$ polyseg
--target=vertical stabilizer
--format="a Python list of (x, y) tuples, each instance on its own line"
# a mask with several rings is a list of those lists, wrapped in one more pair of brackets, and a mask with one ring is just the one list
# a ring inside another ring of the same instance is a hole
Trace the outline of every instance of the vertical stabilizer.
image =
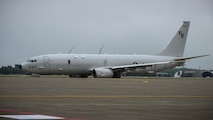
[(182, 57), (184, 52), (185, 46), (186, 41), (189, 27), (190, 23), (189, 21), (184, 21), (183, 24), (173, 38), (166, 48), (161, 52), (158, 54), (156, 55), (167, 56)]

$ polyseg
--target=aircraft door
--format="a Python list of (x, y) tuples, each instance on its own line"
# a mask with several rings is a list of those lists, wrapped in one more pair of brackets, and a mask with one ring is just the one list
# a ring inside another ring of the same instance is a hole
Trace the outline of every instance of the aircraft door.
[(106, 66), (108, 65), (108, 59), (106, 57), (103, 62), (103, 65)]
[(44, 67), (49, 67), (50, 65), (50, 61), (48, 56), (44, 56), (43, 59), (44, 57)]

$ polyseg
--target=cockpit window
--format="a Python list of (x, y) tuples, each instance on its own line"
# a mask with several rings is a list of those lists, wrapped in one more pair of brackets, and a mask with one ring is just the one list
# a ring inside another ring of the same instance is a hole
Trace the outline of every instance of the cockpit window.
[(27, 60), (27, 62), (37, 62), (37, 60)]

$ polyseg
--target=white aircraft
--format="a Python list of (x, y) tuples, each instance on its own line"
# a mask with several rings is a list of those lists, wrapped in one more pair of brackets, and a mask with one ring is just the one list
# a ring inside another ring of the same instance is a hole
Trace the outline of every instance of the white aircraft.
[(173, 67), (184, 65), (185, 61), (190, 59), (207, 56), (207, 55), (196, 56), (190, 57), (183, 57), (184, 50), (188, 31), (190, 23), (189, 21), (184, 21), (182, 25), (169, 44), (163, 51), (155, 55), (119, 55), (97, 54), (49, 54), (37, 56), (30, 58), (27, 62), (20, 64), (19, 68), (29, 73), (43, 75), (55, 75), (53, 74), (59, 75), (63, 74), (64, 75), (68, 75), (71, 77), (77, 76), (80, 77), (87, 77), (91, 75), (96, 78), (120, 78), (124, 74), (130, 72), (148, 73), (152, 73), (168, 69), (175, 68)]

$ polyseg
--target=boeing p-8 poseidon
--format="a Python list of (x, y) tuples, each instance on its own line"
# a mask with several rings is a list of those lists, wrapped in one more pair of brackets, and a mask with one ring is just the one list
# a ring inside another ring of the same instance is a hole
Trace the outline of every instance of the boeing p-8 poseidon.
[(120, 55), (98, 54), (49, 54), (37, 56), (31, 58), (26, 62), (21, 64), (19, 67), (23, 70), (29, 73), (43, 75), (60, 75), (60, 74), (72, 76), (87, 77), (91, 75), (96, 78), (96, 77), (103, 78), (118, 78), (122, 75), (126, 73), (132, 72), (145, 73), (152, 73), (164, 70), (174, 68), (174, 67), (184, 65), (185, 61), (191, 59), (206, 56), (206, 55), (197, 56), (189, 57), (183, 57), (184, 50), (188, 31), (190, 23), (189, 21), (184, 21), (183, 24), (177, 32), (171, 41), (165, 49), (159, 53), (155, 55)]

